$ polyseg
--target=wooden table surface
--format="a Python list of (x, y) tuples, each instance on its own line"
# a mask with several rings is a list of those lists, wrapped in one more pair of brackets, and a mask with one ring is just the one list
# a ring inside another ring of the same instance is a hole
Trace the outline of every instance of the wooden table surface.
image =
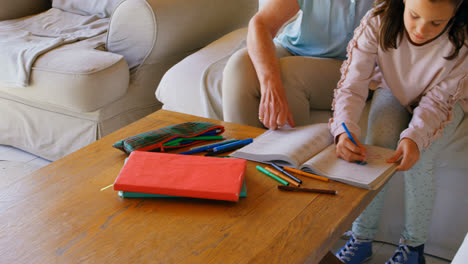
[(277, 190), (277, 182), (257, 171), (254, 162), (248, 162), (246, 177), (247, 197), (240, 199), (238, 203), (220, 201), (184, 198), (123, 199), (111, 188), (101, 191), (103, 187), (113, 183), (123, 164), (126, 154), (111, 147), (118, 140), (154, 129), (188, 121), (208, 121), (224, 125), (226, 129), (224, 135), (228, 138), (244, 139), (257, 136), (265, 131), (261, 129), (160, 110), (89, 145), (31, 174), (19, 179), (0, 179), (0, 263), (205, 263), (318, 263), (375, 195), (377, 191), (370, 191), (333, 181), (328, 183), (302, 177), (304, 187), (337, 189), (339, 195), (285, 192)]

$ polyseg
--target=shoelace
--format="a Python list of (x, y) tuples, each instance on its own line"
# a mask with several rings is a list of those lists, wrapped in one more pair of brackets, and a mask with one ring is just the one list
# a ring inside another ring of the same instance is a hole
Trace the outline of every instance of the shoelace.
[(400, 245), (398, 249), (395, 251), (394, 256), (394, 257), (387, 262), (385, 263), (388, 264), (404, 264), (407, 259), (408, 259), (407, 255), (408, 255), (410, 251), (406, 245)]
[(361, 242), (356, 239), (353, 236), (352, 239), (346, 243), (346, 244), (342, 250), (337, 254), (337, 257), (342, 261), (348, 261), (350, 260), (350, 256), (352, 256), (356, 253), (353, 252), (358, 249), (358, 246)]

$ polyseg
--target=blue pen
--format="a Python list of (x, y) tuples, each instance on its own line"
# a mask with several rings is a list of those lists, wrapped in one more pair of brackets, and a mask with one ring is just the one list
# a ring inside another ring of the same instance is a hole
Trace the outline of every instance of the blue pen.
[(299, 179), (295, 177), (281, 168), (281, 167), (272, 162), (271, 161), (270, 165), (293, 180), (301, 184), (302, 184), (302, 180)]
[(218, 153), (226, 149), (231, 149), (231, 147), (240, 146), (246, 145), (252, 143), (254, 139), (250, 138), (249, 139), (239, 140), (238, 141), (226, 144), (212, 148), (213, 152), (218, 152)]
[(192, 154), (201, 152), (206, 151), (209, 149), (212, 149), (213, 147), (226, 145), (225, 143), (221, 142), (220, 142), (215, 146), (213, 145), (201, 147), (196, 149), (193, 149), (185, 152), (177, 153), (180, 154), (184, 154), (184, 155), (188, 154)]
[(250, 139), (240, 140), (237, 141), (232, 143), (227, 144), (212, 148), (211, 150), (206, 150), (209, 152), (204, 156), (215, 156), (218, 154), (227, 152), (235, 150), (243, 147), (246, 145), (247, 145), (254, 141), (253, 140), (251, 137)]
[[(352, 136), (344, 122), (343, 121), (342, 125), (349, 138), (355, 145), (359, 147), (357, 143)], [(359, 161), (355, 162), (361, 165), (365, 165), (368, 163), (365, 161)]]
[(191, 150), (195, 150), (201, 148), (208, 147), (208, 146), (212, 148), (218, 146), (230, 143), (237, 141), (236, 139), (228, 139), (220, 142), (212, 143), (204, 145), (191, 148)]
[(344, 122), (343, 121), (342, 125), (350, 140), (357, 146), (358, 146), (357, 142), (356, 142), (349, 131)]

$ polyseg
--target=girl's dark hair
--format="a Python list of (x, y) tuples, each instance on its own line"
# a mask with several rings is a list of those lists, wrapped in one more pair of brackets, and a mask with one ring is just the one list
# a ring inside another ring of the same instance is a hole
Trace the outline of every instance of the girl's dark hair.
[[(375, 0), (374, 7), (373, 16), (376, 16), (380, 15), (382, 22), (380, 26), (380, 45), (383, 50), (386, 50), (390, 48), (397, 48), (397, 43), (398, 37), (402, 37), (405, 31), (403, 19), (404, 9), (404, 4), (403, 0)], [(453, 2), (458, 8), (455, 15), (447, 25), (447, 27), (450, 27), (449, 32), (449, 39), (455, 48), (452, 53), (444, 59), (451, 60), (456, 58), (460, 50), (465, 43), (465, 39), (468, 35), (468, 1), (460, 0), (448, 0)], [(432, 2), (441, 0), (429, 0)]]

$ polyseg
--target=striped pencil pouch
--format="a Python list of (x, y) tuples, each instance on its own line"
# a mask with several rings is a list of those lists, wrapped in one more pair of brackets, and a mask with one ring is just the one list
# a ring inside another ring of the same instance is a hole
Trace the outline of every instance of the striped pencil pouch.
[[(119, 149), (128, 154), (135, 150), (163, 152), (167, 150), (191, 145), (199, 142), (202, 140), (189, 140), (193, 137), (208, 136), (220, 136), (225, 130), (223, 126), (201, 121), (199, 122), (188, 122), (165, 127), (158, 129), (146, 132), (120, 140), (113, 145), (113, 147)], [(171, 144), (171, 142), (179, 142), (176, 144)]]

